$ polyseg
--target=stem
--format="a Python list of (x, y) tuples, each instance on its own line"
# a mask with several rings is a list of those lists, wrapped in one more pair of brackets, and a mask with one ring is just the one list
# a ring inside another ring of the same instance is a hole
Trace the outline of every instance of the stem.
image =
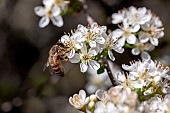
[(117, 84), (116, 80), (115, 79), (112, 74), (109, 64), (108, 59), (105, 58), (103, 61), (104, 61), (104, 66), (107, 71), (109, 77), (113, 86), (116, 86)]

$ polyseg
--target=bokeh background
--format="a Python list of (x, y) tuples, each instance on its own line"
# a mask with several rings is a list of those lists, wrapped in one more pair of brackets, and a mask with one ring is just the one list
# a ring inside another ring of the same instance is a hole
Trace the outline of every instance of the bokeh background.
[[(80, 9), (72, 14), (68, 14), (64, 16), (64, 26), (60, 28), (55, 27), (51, 24), (46, 27), (42, 29), (38, 27), (39, 17), (35, 15), (34, 11), (34, 7), (37, 6), (42, 5), (42, 0), (0, 0), (0, 113), (79, 113), (74, 108), (70, 106), (68, 102), (68, 98), (81, 89), (85, 89), (84, 85), (85, 86), (89, 79), (87, 77), (86, 73), (82, 74), (79, 70), (79, 65), (75, 65), (70, 63), (64, 63), (65, 71), (65, 77), (50, 76), (49, 70), (43, 71), (44, 66), (47, 61), (48, 56), (48, 52), (52, 45), (56, 43), (59, 38), (66, 32), (70, 32), (71, 29), (75, 29), (79, 23), (80, 24), (87, 25), (86, 17), (80, 6)], [(170, 5), (170, 0), (87, 0), (88, 9), (88, 13), (92, 16), (93, 19), (101, 25), (105, 25), (112, 30), (116, 28), (117, 26), (111, 24), (111, 17), (112, 13), (116, 12), (120, 9), (133, 5), (137, 7), (146, 7), (150, 9), (157, 15), (160, 17), (164, 25), (165, 31), (165, 36), (160, 40), (159, 46), (151, 53), (152, 59), (161, 61), (163, 64), (170, 65)], [(131, 56), (130, 50), (126, 50), (123, 55), (116, 54), (116, 63), (114, 68), (118, 66), (120, 67), (122, 63), (127, 63), (133, 59), (138, 59), (141, 57)]]

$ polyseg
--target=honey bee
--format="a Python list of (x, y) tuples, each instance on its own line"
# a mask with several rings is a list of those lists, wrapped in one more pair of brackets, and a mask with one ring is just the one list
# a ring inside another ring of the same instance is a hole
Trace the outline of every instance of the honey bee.
[(46, 67), (44, 68), (49, 67), (49, 70), (51, 75), (55, 75), (64, 76), (64, 69), (61, 62), (62, 60), (65, 61), (69, 61), (68, 57), (66, 56), (66, 52), (67, 53), (69, 52), (69, 48), (65, 47), (59, 40), (57, 43), (58, 44), (56, 44), (50, 49), (49, 54), (48, 60), (45, 66)]

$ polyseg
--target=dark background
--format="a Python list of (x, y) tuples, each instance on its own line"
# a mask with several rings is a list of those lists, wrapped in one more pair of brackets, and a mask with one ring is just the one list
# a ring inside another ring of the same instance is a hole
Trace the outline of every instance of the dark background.
[[(48, 52), (51, 46), (66, 32), (70, 32), (71, 29), (76, 29), (77, 25), (80, 24), (87, 25), (86, 17), (83, 11), (81, 10), (76, 13), (72, 14), (68, 14), (64, 16), (64, 26), (60, 28), (56, 27), (51, 24), (46, 27), (47, 28), (41, 29), (38, 27), (39, 17), (35, 15), (34, 11), (34, 7), (43, 5), (41, 0), (0, 0), (0, 112), (19, 113), (76, 113), (77, 111), (70, 106), (68, 102), (68, 97), (76, 93), (81, 89), (84, 89), (84, 86), (87, 81), (86, 76), (79, 71), (79, 65), (74, 65), (70, 63), (64, 64), (65, 68), (65, 77), (60, 78), (55, 76), (50, 77), (49, 70), (43, 71), (43, 69), (48, 57)], [(151, 54), (153, 59), (161, 61), (163, 64), (170, 65), (170, 50), (169, 46), (170, 36), (170, 0), (87, 0), (88, 12), (99, 25), (107, 25), (109, 29), (113, 30), (117, 27), (111, 24), (111, 19), (110, 17), (112, 13), (116, 12), (120, 9), (133, 5), (137, 7), (146, 7), (151, 10), (160, 17), (164, 25), (165, 31), (165, 36), (159, 40), (159, 45)], [(131, 59), (139, 59), (139, 56), (136, 57), (131, 55), (130, 50), (126, 50), (124, 54), (120, 55), (116, 54), (116, 64), (128, 63)]]

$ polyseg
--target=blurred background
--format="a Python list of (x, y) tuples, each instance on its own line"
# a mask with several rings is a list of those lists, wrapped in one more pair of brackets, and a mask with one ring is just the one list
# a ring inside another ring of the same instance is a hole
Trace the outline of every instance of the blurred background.
[[(85, 14), (82, 10), (81, 4), (77, 4), (79, 5), (75, 12), (63, 16), (64, 22), (64, 26), (60, 28), (56, 27), (51, 24), (42, 29), (38, 27), (39, 17), (34, 14), (34, 6), (42, 6), (42, 0), (0, 0), (0, 70), (0, 113), (79, 113), (73, 107), (69, 105), (68, 98), (79, 91), (81, 89), (85, 89), (89, 93), (93, 93), (97, 87), (104, 89), (110, 87), (110, 81), (106, 78), (107, 73), (95, 77), (96, 73), (89, 70), (89, 73), (82, 74), (79, 70), (79, 65), (75, 65), (70, 63), (64, 63), (65, 71), (65, 77), (50, 76), (49, 70), (43, 71), (44, 66), (47, 61), (49, 48), (50, 49), (64, 33), (76, 28), (78, 24), (88, 25)], [(152, 59), (160, 61), (164, 64), (170, 65), (170, 20), (170, 0), (87, 0), (88, 12), (99, 25), (106, 25), (109, 29), (113, 30), (118, 27), (111, 24), (111, 14), (118, 11), (118, 10), (132, 5), (138, 7), (146, 7), (151, 10), (160, 17), (164, 25), (165, 31), (165, 36), (159, 40), (159, 46), (151, 53)], [(123, 56), (115, 53), (116, 59), (115, 64), (112, 64), (113, 71), (119, 70), (122, 63), (127, 63), (133, 59), (138, 59), (141, 57), (131, 56), (130, 50), (126, 50)]]

